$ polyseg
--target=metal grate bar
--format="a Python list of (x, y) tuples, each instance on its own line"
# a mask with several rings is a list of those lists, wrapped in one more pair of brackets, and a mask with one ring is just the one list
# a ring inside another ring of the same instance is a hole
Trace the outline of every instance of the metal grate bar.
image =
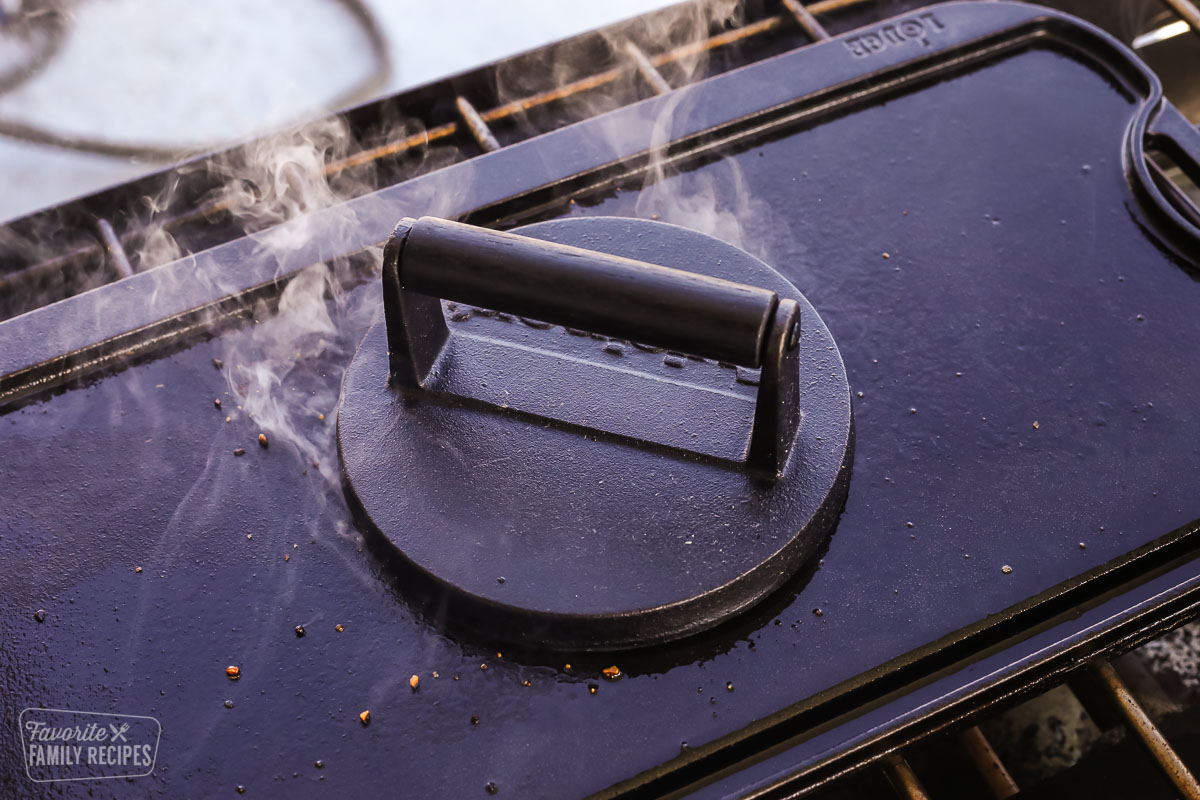
[(987, 784), (993, 795), (999, 800), (1003, 800), (1017, 794), (1020, 790), (986, 737), (977, 726), (971, 726), (960, 733), (959, 740), (969, 758)]
[(874, 0), (819, 0), (819, 2), (814, 2), (807, 7), (810, 12), (814, 14), (822, 14), (840, 10), (866, 2), (874, 2)]
[(451, 137), (457, 132), (458, 125), (452, 122), (443, 124), (389, 143), (355, 153), (345, 158), (329, 162), (324, 169), (325, 175), (333, 175), (348, 169), (364, 165), (386, 157), (400, 154), (409, 150), (426, 146), (430, 143)]
[(107, 260), (119, 279), (132, 276), (134, 272), (126, 252), (109, 221), (100, 217), (96, 222), (96, 226), (99, 233), (107, 255)]
[(784, 6), (813, 41), (818, 41), (830, 38), (829, 34), (810, 11), (798, 0), (781, 0)]
[(457, 110), (468, 128), (474, 139), (485, 152), (491, 152), (500, 148), (500, 144), (491, 131), (484, 120), (466, 98), (457, 95), (456, 100)]
[(641, 77), (656, 94), (664, 94), (671, 91), (672, 87), (650, 61), (642, 50), (631, 41), (626, 41), (624, 48), (626, 53), (634, 63)]
[(1200, 800), (1200, 785), (1176, 752), (1153, 723), (1110, 663), (1104, 661), (1093, 669), (1102, 687), (1109, 695), (1128, 728), (1135, 733), (1157, 764), (1186, 800)]
[[(618, 68), (603, 71), (552, 89), (484, 111), (478, 115), (487, 124), (573, 96), (585, 91), (594, 90), (617, 81), (627, 70)], [(656, 71), (662, 67), (696, 55), (775, 30), (788, 22), (782, 15), (775, 15), (701, 41), (680, 47), (648, 59)], [(363, 165), (385, 157), (396, 155), (454, 135), (457, 131), (457, 123), (447, 123), (409, 137), (360, 152), (328, 164), (325, 170), (326, 174), (334, 174), (343, 170)], [(821, 0), (805, 7), (805, 12), (815, 20), (816, 15), (829, 13), (876, 0)]]
[(906, 800), (932, 800), (903, 756), (893, 754), (886, 759), (885, 773), (896, 792)]

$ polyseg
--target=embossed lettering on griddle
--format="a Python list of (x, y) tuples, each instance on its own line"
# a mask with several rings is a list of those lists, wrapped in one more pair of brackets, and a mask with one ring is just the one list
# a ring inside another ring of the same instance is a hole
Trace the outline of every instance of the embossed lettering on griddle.
[(943, 32), (948, 29), (936, 16), (933, 12), (924, 12), (918, 15), (893, 23), (887, 24), (868, 32), (847, 38), (844, 43), (852, 55), (861, 58), (881, 52), (889, 47), (914, 42), (924, 47), (931, 47), (930, 35)]

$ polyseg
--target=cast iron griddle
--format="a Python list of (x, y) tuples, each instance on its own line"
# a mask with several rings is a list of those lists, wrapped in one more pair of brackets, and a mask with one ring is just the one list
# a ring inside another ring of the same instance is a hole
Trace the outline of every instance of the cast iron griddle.
[[(98, 796), (231, 794), (238, 783), (257, 793), (482, 796), (489, 780), (506, 796), (655, 792), (697, 779), (751, 752), (852, 710), (884, 682), (892, 690), (946, 665), (936, 652), (969, 662), (982, 648), (1036, 626), (1060, 596), (1083, 602), (1108, 573), (1136, 581), (1143, 546), (1168, 544), (1190, 554), (1200, 513), (1199, 363), (1191, 349), (1200, 332), (1197, 247), (1179, 213), (1162, 206), (1140, 173), (1141, 134), (1160, 106), (1157, 85), (1121, 47), (1093, 29), (1027, 6), (965, 3), (923, 11), (922, 32), (870, 48), (849, 35), (704, 82), (673, 104), (672, 136), (703, 144), (705, 130), (738, 139), (723, 158), (681, 162), (678, 175), (585, 197), (562, 213), (651, 216), (695, 226), (683, 199), (714, 191), (717, 212), (738, 212), (744, 245), (795, 283), (825, 319), (845, 359), (855, 403), (856, 456), (845, 512), (819, 564), (746, 616), (676, 646), (565, 665), (446, 635), (421, 614), (356, 534), (335, 475), (332, 414), (342, 371), (380, 298), (370, 281), (332, 308), (338, 331), (286, 342), (301, 353), (277, 390), (306, 399), (293, 427), (323, 452), (318, 469), (283, 439), (258, 449), (254, 422), (225, 423), (211, 401), (228, 389), (212, 358), (248, 365), (279, 346), (268, 323), (235, 329), (9, 411), (0, 418), (0, 555), (5, 575), (0, 592), (0, 787), (7, 796), (42, 796), (56, 790), (27, 782), (14, 721), (26, 705), (157, 716), (163, 728), (154, 777), (88, 786)], [(328, 241), (275, 258), (254, 256), (255, 239), (0, 324), (5, 391), (62, 368), (53, 351), (91, 353), (89, 339), (210, 302), (198, 277), (241, 261), (246, 289), (329, 251)], [(550, 183), (547, 170), (644, 150), (665, 100), (656, 100), (474, 160), (463, 211), (484, 206), (488, 193)], [(418, 215), (457, 170), (354, 201), (338, 218), (356, 220), (342, 244), (381, 242), (401, 214)], [(800, 745), (794, 764), (824, 757), (884, 720), (862, 718)], [(196, 296), (146, 299), (147, 284), (186, 274)], [(1170, 133), (1182, 156), (1197, 149), (1166, 108), (1151, 128)], [(598, 677), (614, 661), (626, 675), (615, 683)], [(243, 678), (228, 682), (224, 665), (240, 664)]]

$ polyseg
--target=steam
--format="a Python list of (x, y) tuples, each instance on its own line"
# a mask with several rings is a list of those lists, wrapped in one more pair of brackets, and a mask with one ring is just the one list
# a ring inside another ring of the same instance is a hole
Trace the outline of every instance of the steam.
[[(688, 175), (686, 181), (663, 155), (670, 140), (672, 116), (688, 102), (686, 92), (668, 100), (669, 112), (660, 116), (656, 121), (652, 138), (652, 156), (645, 184), (638, 196), (636, 207), (639, 216), (661, 220), (703, 232), (747, 250), (760, 257), (767, 258), (768, 254), (762, 251), (763, 241), (749, 238), (743, 228), (746, 220), (767, 215), (768, 211), (763, 203), (752, 196), (740, 167), (732, 159), (724, 159), (706, 171)], [(726, 172), (724, 184), (718, 184), (717, 171)]]
[[(290, 453), (311, 481), (321, 504), (340, 494), (335, 438), (340, 372), (349, 362), (360, 334), (382, 316), (379, 287), (352, 289), (363, 277), (348, 254), (310, 266), (291, 277), (274, 304), (262, 300), (248, 311), (255, 322), (240, 334), (217, 338), (222, 373), (231, 399), (223, 411), (246, 432), (246, 446), (254, 447), (254, 437), (262, 432), (273, 452)], [(259, 258), (280, 263), (317, 233), (305, 220), (323, 210), (320, 234), (325, 252), (346, 253), (335, 228), (327, 224), (331, 212), (343, 222), (347, 243), (359, 225), (346, 201), (376, 188), (369, 164), (348, 170), (333, 169), (375, 143), (358, 141), (343, 119), (331, 118), (300, 125), (184, 169), (207, 169), (218, 187), (198, 203), (228, 215), (238, 229), (258, 234)], [(635, 29), (638, 40), (650, 55), (685, 46), (688, 54), (663, 68), (677, 90), (664, 97), (662, 112), (644, 146), (652, 155), (646, 183), (637, 200), (637, 214), (680, 224), (745, 247), (744, 219), (760, 213), (732, 159), (718, 167), (729, 172), (718, 183), (709, 172), (683, 174), (664, 156), (674, 118), (691, 110), (694, 96), (685, 86), (706, 75), (708, 52), (698, 44), (737, 19), (738, 0), (715, 0), (676, 8), (652, 16), (650, 25)], [(182, 201), (194, 206), (197, 198), (177, 198), (178, 185), (169, 184), (141, 201), (147, 232), (131, 259), (139, 271), (189, 256), (164, 222)], [(446, 149), (425, 147), (406, 155), (408, 172), (437, 168), (444, 163)], [(501, 104), (525, 96), (531, 91), (522, 75), (500, 73), (496, 84)], [(606, 111), (613, 99), (586, 92), (567, 113), (576, 118)], [(597, 68), (591, 63), (558, 63), (546, 65), (555, 82), (564, 83)], [(446, 213), (456, 192), (442, 192), (417, 208), (397, 210), (405, 214)], [(384, 132), (390, 140), (422, 134), (418, 123), (400, 118)], [(625, 59), (624, 34), (611, 34), (608, 43), (614, 59)], [(165, 270), (155, 292), (170, 293)], [(602, 130), (602, 135), (629, 137), (629, 131)], [(381, 253), (371, 252), (366, 257), (378, 266)], [(220, 503), (205, 490), (195, 496)], [(214, 445), (213, 459), (228, 457)]]
[[(271, 227), (338, 203), (344, 198), (334, 192), (325, 174), (326, 163), (347, 156), (351, 139), (346, 123), (338, 118), (317, 121), (289, 131), (259, 140), (217, 162), (211, 168), (227, 181), (215, 194), (214, 200), (250, 229)], [(279, 242), (277, 246), (286, 247), (288, 242)]]
[[(381, 314), (378, 292), (347, 292), (349, 266), (344, 260), (314, 265), (293, 277), (279, 298), (277, 309), (256, 308), (254, 330), (223, 358), (225, 378), (240, 410), (266, 434), (272, 446), (290, 447), (333, 488), (340, 481), (334, 462), (333, 423), (340, 381), (314, 380), (305, 373), (314, 363), (348, 363), (355, 343), (349, 332), (362, 330)], [(352, 155), (360, 146), (341, 119), (324, 119), (263, 139), (211, 165), (224, 182), (210, 200), (229, 212), (247, 232), (270, 229), (262, 239), (265, 256), (294, 249), (310, 234), (302, 220), (312, 212), (337, 206), (349, 197), (366, 191), (368, 180), (332, 185), (328, 165)], [(648, 174), (648, 183), (638, 200), (637, 212), (706, 232), (736, 244), (744, 244), (742, 221), (757, 210), (733, 161), (726, 161), (736, 192), (731, 200), (707, 175), (683, 184), (670, 180), (674, 167), (663, 158), (674, 115), (688, 109), (691, 93), (685, 89), (671, 94), (647, 144), (654, 154)], [(737, 22), (738, 0), (713, 0), (654, 16), (652, 27), (639, 29), (639, 37), (659, 52), (704, 41), (714, 30)], [(699, 46), (673, 64), (671, 72), (675, 86), (687, 85), (705, 73), (709, 54)], [(170, 236), (164, 231), (147, 237), (146, 248), (157, 251), (141, 260), (153, 263), (170, 254)], [(522, 82), (502, 73), (497, 80), (502, 103), (530, 90)], [(556, 81), (579, 75), (581, 64), (551, 64)], [(613, 53), (623, 53), (621, 42), (611, 40)], [(437, 209), (421, 208), (407, 213), (437, 213)], [(572, 114), (602, 110), (574, 108)], [(370, 256), (377, 265), (379, 253)], [(332, 241), (333, 252), (342, 252)]]
[[(697, 96), (685, 88), (708, 75), (711, 52), (700, 45), (717, 32), (741, 24), (742, 4), (737, 0), (710, 0), (704, 2), (673, 7), (630, 26), (622, 26), (604, 33), (614, 63), (592, 65), (591, 75), (604, 67), (628, 66), (627, 45), (632, 42), (651, 57), (671, 50), (683, 53), (659, 70), (675, 90), (660, 101), (662, 105), (648, 141), (638, 143), (650, 152), (650, 162), (635, 206), (638, 217), (658, 219), (706, 233), (765, 257), (760, 240), (746, 235), (744, 220), (768, 217), (770, 212), (751, 196), (737, 162), (729, 159), (703, 172), (688, 175), (682, 181), (677, 167), (666, 155), (674, 122), (694, 109)], [(645, 82), (632, 70), (610, 91), (598, 97), (586, 92), (566, 102), (566, 113), (573, 118), (598, 116), (611, 108), (611, 95), (626, 95), (636, 90), (634, 85)], [(511, 102), (530, 95), (529, 69), (512, 70), (498, 74), (498, 89), (502, 102)], [(542, 64), (560, 86), (580, 77), (579, 63)], [(629, 132), (615, 128), (616, 123), (600, 117), (591, 123), (614, 141), (628, 141)], [(726, 172), (719, 184), (713, 173)], [(642, 86), (642, 94), (650, 95), (651, 88)]]
[[(274, 309), (262, 304), (253, 309), (256, 323), (247, 336), (222, 340), (228, 347), (222, 358), (224, 375), (238, 410), (266, 435), (271, 447), (289, 447), (332, 487), (338, 484), (333, 438), (339, 381), (313, 371), (333, 363), (348, 363), (354, 345), (352, 331), (362, 331), (378, 314), (378, 293), (347, 293), (354, 271), (346, 256), (305, 268), (289, 280)], [(265, 258), (280, 256), (303, 245), (313, 233), (303, 222), (306, 215), (342, 204), (348, 197), (368, 189), (365, 181), (333, 189), (327, 174), (327, 164), (347, 156), (353, 140), (344, 120), (328, 118), (261, 140), (211, 166), (226, 181), (210, 200), (227, 210), (246, 231), (261, 231), (259, 255)], [(356, 221), (347, 215), (340, 220), (347, 231)], [(381, 254), (372, 252), (370, 259), (376, 264)], [(335, 253), (345, 250), (332, 243)]]
[[(690, 112), (695, 106), (695, 95), (685, 89), (671, 93), (666, 99), (663, 112), (656, 118), (650, 142), (651, 157), (644, 185), (638, 196), (636, 209), (639, 216), (661, 220), (703, 232), (764, 257), (766, 253), (760, 251), (760, 241), (747, 236), (743, 226), (746, 220), (761, 217), (767, 212), (762, 203), (752, 197), (740, 168), (734, 160), (726, 158), (708, 170), (683, 177), (666, 155), (675, 119)], [(740, 25), (741, 4), (735, 0), (713, 0), (707, 3), (680, 9), (680, 15), (667, 18), (661, 35), (676, 48), (687, 49), (684, 45), (705, 40), (716, 28)], [(675, 85), (690, 84), (704, 77), (708, 68), (709, 53), (706, 49), (697, 48), (675, 61), (671, 73)], [(725, 171), (725, 181), (719, 185), (716, 173)]]

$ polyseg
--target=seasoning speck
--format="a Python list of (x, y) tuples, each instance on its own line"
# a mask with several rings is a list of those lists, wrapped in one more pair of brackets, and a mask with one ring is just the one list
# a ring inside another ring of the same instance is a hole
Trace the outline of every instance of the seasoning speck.
[(371, 717), (370, 710), (364, 710), (358, 715), (362, 725), (366, 727), (369, 723)]
[(242, 448), (237, 448), (233, 450), (233, 454), (236, 456), (241, 456), (245, 454), (245, 450)]
[(258, 444), (262, 447), (266, 448), (268, 445), (268, 441), (266, 436), (264, 433), (260, 433), (257, 438)]
[(1012, 573), (1013, 569), (1010, 565), (1004, 565), (1001, 569), (1002, 573), (1007, 575)]
[(615, 680), (621, 677), (621, 671), (617, 666), (613, 665), (605, 668), (601, 671), (604, 677), (610, 680)]
[(306, 634), (306, 628), (302, 625), (297, 625), (294, 630), (297, 638), (303, 638)]
[(409, 680), (409, 684), (412, 690), (415, 691), (418, 689), (420, 679), (418, 674), (413, 674)]
[(47, 616), (47, 612), (43, 609), (38, 609), (34, 615), (35, 620), (40, 623), (44, 622)]
[(240, 676), (240, 668), (234, 665), (226, 666), (225, 672), (228, 678), (232, 680), (237, 680)]

